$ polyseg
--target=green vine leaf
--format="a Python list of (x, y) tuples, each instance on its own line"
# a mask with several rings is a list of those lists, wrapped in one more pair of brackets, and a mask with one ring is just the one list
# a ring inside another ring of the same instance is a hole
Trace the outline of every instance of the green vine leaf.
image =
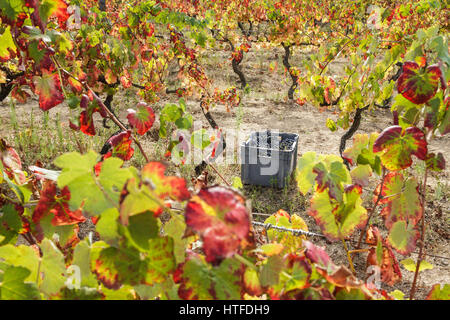
[(343, 196), (343, 201), (339, 203), (335, 202), (327, 193), (321, 192), (316, 192), (312, 198), (309, 213), (310, 214), (330, 241), (335, 241), (352, 234), (356, 228), (364, 224), (367, 219), (367, 210), (361, 205), (362, 201), (361, 196), (362, 190), (358, 185), (353, 185), (345, 189)]
[(0, 300), (33, 300), (40, 299), (40, 295), (35, 283), (24, 282), (29, 276), (31, 272), (27, 269), (23, 267), (7, 266), (3, 271), (2, 279), (0, 277)]
[(205, 263), (205, 261), (199, 257), (190, 257), (182, 268), (182, 273), (178, 293), (181, 299), (190, 300), (208, 300), (217, 299), (221, 300), (230, 299), (238, 300), (242, 299), (241, 290), (243, 271), (241, 264), (234, 259), (225, 259), (220, 265), (215, 267)]
[[(411, 272), (415, 272), (416, 270), (416, 261), (410, 258), (408, 258), (401, 261), (400, 261), (404, 268), (409, 271)], [(419, 272), (426, 270), (433, 269), (433, 265), (428, 262), (424, 260), (422, 260), (419, 268)]]
[(108, 208), (117, 205), (121, 193), (117, 190), (121, 190), (126, 181), (134, 175), (133, 170), (121, 168), (123, 161), (117, 158), (109, 158), (104, 161), (101, 168), (100, 174), (96, 177), (94, 173), (94, 166), (96, 165), (98, 156), (94, 151), (90, 151), (84, 155), (74, 152), (65, 154), (57, 158), (53, 163), (63, 169), (57, 180), (58, 187), (63, 188), (67, 186), (71, 192), (71, 197), (69, 203), (70, 209), (75, 210), (83, 205), (84, 211), (91, 215), (98, 215)]
[(389, 244), (398, 252), (403, 255), (407, 255), (411, 253), (415, 249), (417, 240), (420, 236), (420, 233), (416, 230), (412, 224), (408, 224), (404, 221), (398, 221), (393, 224), (390, 230), (389, 234), (388, 239)]
[(450, 284), (444, 284), (443, 286), (440, 284), (435, 284), (429, 293), (426, 298), (426, 300), (450, 300)]
[(297, 185), (300, 192), (305, 195), (309, 192), (314, 185), (317, 174), (312, 171), (317, 162), (317, 157), (315, 152), (306, 152), (298, 159), (298, 163), (296, 171), (296, 175)]
[(135, 285), (142, 284), (146, 284), (150, 285), (163, 282), (166, 278), (175, 268), (175, 262), (173, 254), (173, 239), (167, 238), (155, 238), (149, 240), (149, 248), (145, 255), (133, 247), (122, 246), (117, 248), (108, 246), (105, 242), (97, 242), (92, 246), (91, 261), (91, 271), (96, 274), (97, 278), (106, 288), (116, 290), (123, 284)]
[(45, 238), (40, 245), (42, 252), (42, 258), (41, 265), (40, 269), (43, 274), (43, 278), (39, 285), (39, 289), (47, 295), (49, 296), (57, 294), (64, 285), (66, 280), (64, 276), (66, 269), (64, 261), (64, 257), (60, 250), (56, 246), (53, 242)]

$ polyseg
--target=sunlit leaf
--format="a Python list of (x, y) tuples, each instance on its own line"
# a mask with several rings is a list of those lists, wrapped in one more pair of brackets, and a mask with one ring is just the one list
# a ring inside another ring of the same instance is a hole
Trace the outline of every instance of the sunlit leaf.
[(153, 109), (145, 103), (141, 102), (136, 105), (137, 111), (133, 109), (128, 109), (128, 113), (127, 118), (131, 127), (136, 128), (138, 134), (143, 135), (151, 128), (155, 120), (155, 115)]
[(30, 275), (30, 271), (23, 267), (12, 266), (8, 266), (3, 272), (3, 278), (0, 284), (0, 300), (31, 300), (40, 299), (40, 295), (35, 283), (31, 282), (25, 282), (25, 279)]
[(444, 284), (443, 286), (440, 284), (435, 284), (427, 295), (426, 300), (450, 300), (450, 284)]
[(415, 249), (417, 240), (420, 236), (420, 233), (410, 224), (408, 224), (404, 221), (396, 221), (393, 225), (389, 232), (388, 241), (393, 248), (401, 254), (406, 255), (410, 253)]
[(397, 83), (399, 93), (412, 102), (416, 104), (421, 104), (426, 102), (434, 96), (437, 90), (442, 77), (442, 73), (438, 65), (433, 65), (426, 68), (422, 68), (415, 62), (408, 61), (403, 64), (402, 71)]
[(63, 102), (65, 98), (62, 92), (60, 80), (59, 75), (55, 72), (51, 72), (43, 68), (42, 72), (42, 76), (36, 76), (33, 78), (35, 87), (35, 93), (39, 95), (39, 105), (42, 110), (46, 111), (54, 107)]
[[(416, 261), (410, 258), (408, 258), (401, 261), (400, 261), (404, 268), (409, 271), (411, 272), (415, 272), (416, 270)], [(424, 270), (433, 269), (434, 266), (428, 262), (424, 260), (422, 260), (419, 268), (419, 272), (423, 271)]]
[[(380, 203), (387, 205), (382, 209), (381, 214), (385, 220), (386, 227), (390, 228), (397, 221), (409, 221), (415, 224), (420, 218), (422, 214), (421, 206), (419, 196), (417, 180), (413, 177), (405, 179), (401, 173), (391, 172), (386, 175), (383, 185), (381, 194), (384, 198), (380, 199)], [(374, 201), (377, 199), (380, 191), (381, 185), (379, 185), (374, 193), (376, 194)]]
[(243, 269), (240, 263), (233, 259), (225, 259), (220, 265), (215, 267), (207, 264), (199, 258), (190, 258), (184, 265), (182, 269), (181, 283), (178, 292), (180, 298), (188, 300), (205, 300), (218, 299), (223, 300), (227, 299), (241, 300), (242, 280)]
[(244, 200), (240, 195), (233, 190), (218, 186), (203, 188), (198, 194), (193, 196), (187, 204), (185, 213), (186, 225), (201, 235), (203, 242), (203, 249), (206, 255), (207, 261), (216, 263), (235, 254), (239, 249), (243, 240), (248, 239), (250, 228), (250, 223), (249, 214), (245, 205)]
[(413, 155), (424, 161), (427, 153), (427, 144), (424, 133), (418, 127), (410, 127), (404, 130), (399, 126), (392, 126), (385, 129), (376, 140), (373, 147), (373, 152), (381, 152), (380, 156), (383, 164), (387, 169), (394, 171), (404, 169), (412, 165), (412, 156)]

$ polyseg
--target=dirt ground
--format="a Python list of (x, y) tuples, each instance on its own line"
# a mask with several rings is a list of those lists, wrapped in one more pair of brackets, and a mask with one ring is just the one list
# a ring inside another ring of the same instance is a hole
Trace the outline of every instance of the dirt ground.
[[(249, 132), (269, 129), (299, 134), (298, 157), (308, 151), (314, 151), (320, 154), (338, 154), (340, 138), (345, 131), (332, 132), (325, 126), (326, 118), (336, 119), (337, 115), (331, 110), (320, 111), (310, 105), (299, 106), (287, 100), (287, 93), (290, 83), (285, 75), (282, 60), (282, 47), (269, 49), (253, 49), (246, 54), (241, 64), (251, 89), (250, 93), (243, 95), (241, 107), (227, 112), (224, 106), (217, 106), (211, 110), (214, 118), (221, 128), (230, 131), (236, 129), (244, 136)], [(450, 258), (450, 230), (449, 226), (450, 198), (449, 165), (445, 171), (431, 176), (428, 182), (429, 189), (426, 216), (426, 250), (427, 254)], [(273, 213), (280, 209), (299, 214), (307, 223), (311, 231), (321, 233), (312, 218), (307, 215), (307, 200), (297, 192), (294, 181), (288, 188), (281, 190), (250, 186), (245, 186), (243, 192), (247, 198), (252, 200), (253, 211), (268, 214)], [(35, 99), (23, 104), (16, 104), (17, 123), (22, 129), (13, 131), (8, 99), (0, 103), (0, 135), (12, 143), (17, 132), (23, 131), (30, 126), (30, 112), (34, 115), (36, 130), (41, 130), (42, 114)], [(229, 59), (230, 51), (215, 51), (214, 54), (206, 54), (202, 61), (207, 69), (207, 73), (217, 87), (224, 89), (232, 85), (239, 87), (238, 78), (232, 71)], [(416, 297), (423, 299), (434, 284), (450, 283), (450, 259), (427, 256), (426, 260), (432, 264), (435, 268), (421, 272)], [(390, 112), (376, 110), (364, 113), (358, 133), (380, 132), (392, 123)], [(321, 238), (311, 240), (325, 247), (335, 263), (349, 265), (341, 243), (327, 243)], [(126, 109), (133, 106), (136, 98), (118, 94), (113, 104), (122, 120), (126, 118)], [(99, 151), (102, 144), (115, 129), (101, 129), (101, 121), (97, 118), (98, 136), (91, 141), (83, 140), (88, 146)], [(383, 286), (389, 292), (398, 289), (403, 291), (407, 298), (411, 286), (413, 273), (407, 271), (401, 266), (403, 277), (402, 281), (392, 287)], [(144, 149), (148, 151), (152, 159), (160, 160), (164, 149), (159, 142), (147, 137), (143, 141)], [(431, 151), (440, 151), (446, 156), (450, 155), (450, 136), (435, 138), (430, 147)], [(236, 164), (217, 164), (219, 171), (228, 180), (235, 176), (240, 176), (240, 166)], [(68, 108), (63, 105), (49, 111), (49, 119), (55, 119), (59, 113), (62, 127), (67, 128)], [(188, 101), (188, 111), (207, 128), (208, 125), (202, 114), (197, 101)], [(359, 279), (364, 279), (365, 262), (366, 254), (361, 254), (354, 259)], [(185, 177), (189, 182), (193, 175), (192, 166), (184, 168), (174, 167), (169, 170)], [(298, 66), (307, 53), (295, 51), (290, 61), (292, 65)], [(176, 102), (176, 97), (168, 97), (162, 99), (154, 109), (159, 109), (167, 101)], [(342, 61), (331, 66), (331, 72), (339, 72)], [(214, 172), (210, 172), (212, 183), (222, 183)], [(270, 61), (278, 64), (277, 70), (273, 72), (268, 69)], [(74, 140), (69, 139), (67, 149), (77, 149)], [(370, 185), (365, 195), (368, 199), (375, 185)], [(374, 219), (375, 224), (383, 228), (382, 219)], [(48, 158), (43, 164), (51, 168), (51, 162)], [(420, 166), (414, 165), (411, 170), (420, 170)], [(47, 143), (59, 143), (56, 139)], [(264, 221), (260, 216), (254, 220)], [(399, 261), (406, 258), (398, 255)], [(410, 256), (415, 260), (417, 253)], [(347, 141), (347, 146), (351, 145), (351, 141)], [(44, 140), (50, 138), (42, 136)]]

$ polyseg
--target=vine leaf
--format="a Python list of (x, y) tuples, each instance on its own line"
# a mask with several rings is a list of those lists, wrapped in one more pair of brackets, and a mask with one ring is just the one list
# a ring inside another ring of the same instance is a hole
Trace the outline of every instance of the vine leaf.
[(38, 274), (38, 268), (40, 259), (39, 256), (39, 251), (34, 247), (23, 245), (16, 246), (12, 244), (8, 244), (0, 247), (0, 258), (7, 264), (23, 267), (31, 271), (31, 272), (25, 280), (25, 281), (30, 282), (35, 282), (37, 278)]
[(313, 172), (317, 174), (317, 176), (315, 179), (317, 183), (317, 191), (321, 192), (328, 188), (328, 193), (329, 197), (338, 201), (341, 202), (343, 197), (342, 192), (342, 183), (346, 183), (351, 181), (350, 175), (348, 171), (345, 167), (342, 162), (335, 161), (330, 164), (329, 170), (323, 162), (317, 163), (313, 168)]
[(44, 216), (50, 213), (53, 214), (52, 225), (56, 226), (77, 224), (78, 223), (83, 222), (87, 219), (82, 214), (82, 210), (80, 209), (73, 211), (69, 209), (70, 192), (67, 186), (62, 189), (60, 195), (57, 195), (56, 183), (46, 179), (41, 192), (40, 199), (33, 213), (32, 218), (34, 223), (38, 223)]
[(155, 120), (155, 115), (153, 109), (143, 102), (137, 103), (137, 111), (133, 109), (127, 109), (128, 113), (127, 118), (131, 127), (136, 128), (138, 134), (143, 135), (151, 128)]
[(34, 23), (39, 26), (42, 31), (44, 31), (47, 24), (48, 19), (53, 16), (56, 17), (60, 25), (63, 29), (65, 28), (64, 23), (70, 16), (67, 10), (68, 5), (66, 4), (64, 0), (43, 0), (42, 2), (34, 1), (29, 1), (29, 6), (35, 9), (31, 16)]
[(280, 279), (279, 283), (272, 288), (273, 290), (271, 294), (278, 294), (276, 295), (283, 294), (279, 297), (282, 299), (293, 299), (290, 297), (295, 297), (296, 294), (312, 286), (309, 281), (311, 277), (312, 269), (305, 256), (291, 253), (284, 257), (286, 268), (283, 273), (280, 274)]
[(6, 204), (2, 206), (2, 215), (0, 218), (0, 238), (2, 238), (0, 241), (0, 245), (10, 243), (16, 243), (19, 233), (22, 233), (24, 228), (24, 224), (19, 214), (16, 210), (12, 204)]
[(263, 292), (257, 271), (251, 268), (247, 268), (244, 273), (243, 280), (246, 292), (252, 296), (260, 296)]
[(109, 151), (104, 155), (103, 159), (106, 159), (110, 157), (116, 157), (121, 159), (125, 161), (130, 160), (134, 153), (134, 149), (131, 146), (132, 142), (131, 135), (131, 131), (129, 130), (127, 131), (123, 131), (115, 135), (108, 139), (107, 143), (110, 147)]
[(150, 162), (141, 170), (141, 179), (133, 178), (128, 181), (123, 188), (120, 199), (120, 215), (122, 224), (127, 225), (129, 217), (147, 211), (153, 212), (154, 217), (159, 215), (163, 212), (163, 208), (160, 204), (167, 198), (177, 201), (183, 201), (189, 198), (190, 194), (186, 187), (186, 181), (182, 178), (164, 175), (165, 167), (162, 163), (156, 162)]
[(422, 68), (415, 62), (408, 61), (403, 64), (403, 69), (397, 83), (399, 93), (400, 93), (408, 100), (416, 104), (422, 104), (430, 100), (436, 93), (439, 86), (439, 82), (441, 82), (444, 89), (446, 87), (441, 70), (438, 65), (433, 65), (426, 68)]
[(417, 239), (420, 237), (420, 233), (416, 230), (412, 224), (408, 224), (404, 221), (396, 221), (393, 225), (389, 232), (388, 241), (391, 246), (398, 252), (403, 255), (407, 255), (411, 253), (415, 248)]
[(28, 278), (31, 272), (27, 269), (23, 267), (13, 266), (8, 266), (3, 270), (2, 278), (0, 284), (0, 299), (5, 300), (31, 300), (40, 299), (40, 295), (35, 283), (25, 282), (26, 278)]
[(58, 176), (57, 185), (62, 189), (67, 185), (71, 193), (69, 204), (71, 210), (76, 210), (84, 203), (83, 208), (85, 213), (92, 215), (99, 215), (106, 209), (118, 204), (121, 189), (127, 180), (133, 176), (133, 171), (129, 168), (121, 168), (123, 161), (117, 158), (108, 158), (103, 163), (100, 174), (96, 177), (94, 173), (94, 167), (97, 162), (98, 156), (95, 152), (91, 151), (83, 155), (76, 152), (67, 153), (57, 158), (54, 162), (56, 166), (62, 168), (62, 173)]
[(265, 287), (266, 286), (273, 286), (278, 284), (280, 279), (280, 274), (285, 267), (286, 262), (280, 255), (276, 255), (268, 258), (266, 262), (262, 267), (260, 273), (260, 277), (261, 285)]
[(91, 266), (91, 246), (90, 246), (87, 238), (78, 244), (75, 248), (73, 254), (73, 259), (72, 266), (78, 266), (80, 271), (80, 286), (87, 288), (94, 288), (98, 286), (98, 282), (95, 276), (91, 271), (90, 264)]
[[(387, 204), (382, 210), (381, 213), (385, 220), (386, 227), (391, 228), (393, 224), (398, 221), (408, 221), (416, 224), (422, 215), (421, 205), (419, 197), (417, 180), (413, 177), (405, 180), (401, 173), (391, 172), (385, 176), (383, 187), (382, 194), (381, 204)], [(375, 191), (374, 202), (378, 197), (381, 186), (381, 183)]]
[(151, 285), (164, 282), (169, 274), (175, 270), (175, 263), (173, 253), (173, 240), (167, 237), (149, 239), (149, 249), (144, 257), (136, 248), (123, 246), (117, 248), (108, 246), (105, 242), (97, 242), (92, 246), (91, 261), (91, 269), (101, 283), (109, 289), (117, 289), (123, 284), (135, 285), (142, 284)]
[(333, 264), (329, 256), (326, 252), (325, 249), (315, 245), (312, 242), (308, 241), (304, 241), (305, 249), (306, 247), (305, 255), (311, 262), (315, 263), (323, 268), (327, 269), (332, 268)]
[(354, 138), (353, 139), (353, 143), (351, 147), (346, 149), (343, 153), (343, 157), (352, 165), (357, 161), (359, 155), (361, 154), (362, 150), (366, 149), (369, 142), (369, 136), (366, 134), (356, 134)]
[(80, 103), (80, 107), (84, 110), (80, 113), (79, 123), (80, 121), (80, 130), (84, 133), (93, 137), (96, 133), (93, 118), (94, 113), (98, 112), (103, 118), (108, 117), (106, 113), (103, 109), (99, 107), (96, 100), (89, 103), (89, 97), (83, 93)]
[(171, 237), (174, 241), (174, 253), (177, 264), (185, 262), (186, 254), (186, 248), (189, 244), (191, 242), (195, 239), (196, 236), (184, 237), (186, 230), (186, 225), (184, 221), (181, 217), (176, 216), (172, 216), (170, 220), (164, 224), (164, 230), (170, 238)]
[(56, 72), (52, 73), (52, 72), (46, 69), (42, 69), (42, 76), (35, 76), (33, 79), (35, 88), (35, 92), (39, 97), (39, 105), (42, 110), (46, 111), (54, 107), (63, 102), (65, 98), (62, 92), (61, 87), (59, 76)]
[[(411, 272), (415, 272), (416, 270), (416, 261), (410, 258), (408, 258), (403, 260), (402, 259), (401, 263), (405, 269)], [(424, 270), (433, 269), (433, 265), (430, 263), (424, 260), (422, 260), (420, 264), (419, 271), (420, 272)]]
[[(302, 244), (302, 240), (307, 238), (305, 235), (294, 235), (289, 232), (280, 231), (275, 229), (268, 229), (267, 234), (269, 240), (275, 242), (261, 246), (261, 250), (266, 246), (270, 246), (274, 249), (278, 246), (280, 247), (279, 251), (284, 250), (286, 252), (296, 252)], [(288, 215), (290, 214), (285, 211), (281, 209), (274, 214), (267, 218), (263, 223), (287, 228), (308, 231), (308, 228), (305, 222), (301, 217), (296, 214)], [(266, 252), (263, 253), (267, 254)]]
[(418, 127), (410, 127), (405, 130), (403, 130), (401, 126), (392, 126), (385, 129), (376, 140), (373, 146), (373, 152), (381, 152), (380, 156), (383, 165), (388, 169), (392, 171), (402, 170), (411, 166), (412, 162), (411, 156), (414, 155), (421, 160), (425, 160), (427, 152), (427, 142), (424, 134)]
[(233, 259), (226, 259), (218, 266), (211, 266), (205, 263), (201, 257), (194, 256), (188, 259), (182, 267), (182, 271), (178, 293), (181, 299), (190, 300), (198, 299), (199, 300), (206, 300), (217, 299), (224, 300), (226, 299), (241, 300), (242, 280), (244, 270), (239, 262)]
[(10, 179), (15, 179), (17, 183), (22, 184), (26, 182), (26, 178), (24, 173), (22, 170), (22, 165), (21, 160), (18, 154), (15, 149), (8, 145), (4, 139), (0, 138), (0, 158), (3, 169), (6, 173)]
[(372, 175), (372, 170), (370, 165), (359, 165), (357, 166), (351, 170), (350, 174), (354, 183), (359, 185), (362, 187), (364, 187), (368, 185), (370, 176)]
[(12, 58), (13, 57), (12, 53), (14, 53), (17, 49), (12, 38), (11, 32), (10, 30), (10, 26), (7, 26), (3, 33), (3, 34), (0, 35), (0, 61), (2, 62), (6, 62)]
[(427, 154), (426, 161), (425, 159), (427, 168), (433, 171), (440, 171), (445, 170), (445, 165), (446, 165), (444, 156), (440, 151), (437, 155), (434, 153)]
[(297, 184), (299, 191), (304, 195), (310, 191), (314, 184), (317, 174), (313, 172), (313, 168), (316, 164), (317, 160), (316, 159), (317, 157), (315, 152), (306, 152), (298, 161), (296, 172), (296, 176)]
[(334, 241), (342, 238), (351, 235), (356, 228), (364, 224), (367, 219), (367, 211), (362, 205), (361, 192), (362, 194), (362, 188), (356, 185), (352, 185), (346, 189), (343, 196), (343, 201), (340, 203), (333, 202), (327, 193), (320, 192), (316, 192), (312, 198), (310, 208), (308, 214), (314, 217), (324, 234), (329, 240)]
[(142, 178), (144, 182), (150, 182), (154, 189), (154, 193), (159, 196), (157, 197), (164, 198), (170, 197), (173, 200), (182, 201), (186, 200), (190, 198), (190, 194), (186, 187), (186, 181), (182, 178), (177, 177), (173, 176), (165, 176), (164, 173), (166, 168), (162, 163), (158, 162), (151, 162), (144, 166), (141, 172)]
[(201, 235), (203, 242), (203, 249), (206, 255), (206, 261), (214, 263), (219, 263), (224, 259), (232, 256), (238, 251), (243, 241), (249, 239), (250, 225), (249, 214), (244, 202), (244, 198), (234, 191), (220, 186), (215, 186), (201, 189), (199, 193), (191, 198), (186, 207), (185, 215), (186, 225)]
[(427, 295), (426, 300), (450, 300), (450, 284), (444, 284), (442, 288), (440, 284), (435, 284)]
[(42, 251), (41, 271), (43, 274), (43, 278), (41, 283), (39, 287), (41, 291), (50, 296), (58, 293), (60, 289), (64, 286), (65, 280), (66, 280), (64, 276), (66, 269), (64, 261), (64, 257), (60, 250), (56, 246), (52, 241), (46, 238), (42, 241), (40, 246)]
[(367, 264), (368, 266), (372, 265), (380, 267), (381, 277), (381, 281), (391, 286), (393, 285), (402, 279), (402, 275), (399, 266), (398, 262), (391, 248), (381, 236), (379, 231), (377, 227), (371, 226), (367, 231), (367, 242), (372, 245), (370, 249), (367, 258)]
[[(353, 138), (353, 142), (352, 146), (346, 149), (342, 154), (343, 158), (345, 159), (352, 165), (358, 164), (359, 165), (370, 165), (370, 168), (378, 174), (382, 173), (381, 172), (381, 161), (377, 153), (373, 153), (373, 145), (375, 141), (379, 135), (378, 133), (371, 133), (369, 137), (367, 134), (358, 134)], [(352, 177), (354, 176), (358, 177), (359, 175), (366, 176), (367, 172), (367, 168), (363, 169), (361, 168), (356, 170), (351, 173)], [(360, 182), (364, 183), (365, 179), (359, 178)]]

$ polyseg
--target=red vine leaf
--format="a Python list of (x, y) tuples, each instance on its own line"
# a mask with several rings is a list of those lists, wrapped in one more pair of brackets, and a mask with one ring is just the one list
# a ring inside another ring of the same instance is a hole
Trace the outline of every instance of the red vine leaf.
[(155, 120), (155, 115), (153, 109), (144, 102), (137, 103), (137, 112), (133, 109), (127, 109), (128, 113), (127, 118), (131, 127), (136, 128), (138, 134), (143, 135), (151, 128)]
[(250, 230), (250, 223), (248, 211), (245, 205), (244, 198), (237, 193), (224, 187), (218, 186), (214, 186), (203, 189), (196, 195), (191, 198), (186, 207), (185, 217), (187, 226), (190, 227), (201, 235), (203, 242), (203, 248), (208, 262), (220, 263), (222, 260), (235, 254), (239, 249), (243, 240), (248, 238)]
[(110, 147), (109, 151), (104, 155), (103, 159), (111, 157), (117, 157), (125, 161), (130, 160), (134, 153), (134, 149), (131, 146), (132, 142), (131, 135), (131, 131), (123, 131), (111, 137), (107, 142)]
[(345, 288), (346, 290), (361, 288), (364, 286), (364, 283), (356, 278), (353, 274), (347, 267), (343, 266), (335, 266), (334, 270), (328, 271), (320, 267), (317, 268), (317, 272), (323, 276), (328, 282), (339, 287)]
[(42, 71), (42, 76), (37, 76), (33, 77), (35, 89), (35, 93), (39, 95), (39, 105), (42, 110), (46, 111), (56, 106), (64, 101), (65, 99), (61, 89), (60, 79), (57, 73), (52, 73), (44, 68)]
[(326, 269), (332, 266), (333, 266), (333, 264), (329, 256), (324, 249), (315, 245), (311, 242), (304, 239), (303, 243), (306, 247), (305, 256), (314, 263)]
[(21, 87), (17, 86), (15, 86), (11, 92), (11, 97), (12, 97), (21, 103), (26, 103), (28, 99), (30, 96), (27, 92), (21, 89)]
[(412, 165), (412, 161), (411, 155), (414, 155), (421, 160), (425, 160), (427, 152), (427, 142), (424, 134), (418, 127), (410, 127), (405, 130), (404, 131), (401, 126), (397, 126), (397, 125), (386, 128), (375, 141), (373, 148), (373, 152), (381, 152), (380, 155), (382, 163), (386, 168), (392, 171), (402, 170)]
[(80, 120), (79, 118), (80, 126), (80, 130), (84, 133), (88, 135), (94, 136), (96, 132), (94, 124), (93, 115), (95, 112), (99, 112), (104, 119), (107, 115), (103, 109), (99, 107), (96, 101), (90, 102), (90, 99), (87, 95), (83, 94), (80, 102), (80, 106), (83, 110), (80, 114)]
[(166, 198), (170, 198), (173, 200), (183, 201), (190, 198), (190, 194), (186, 186), (186, 182), (183, 178), (172, 176), (165, 176), (164, 173), (166, 169), (162, 163), (158, 162), (151, 162), (144, 166), (141, 172), (142, 178), (144, 182), (150, 182), (154, 193), (155, 194), (162, 199)]
[(381, 281), (391, 286), (393, 285), (402, 279), (401, 271), (396, 258), (390, 247), (382, 238), (378, 229), (378, 228), (371, 226), (367, 232), (368, 243), (372, 244), (372, 248), (369, 249), (369, 253), (367, 259), (367, 266), (373, 265), (380, 267), (381, 277)]
[(51, 222), (53, 226), (70, 225), (80, 223), (85, 221), (87, 219), (83, 216), (81, 208), (71, 212), (69, 206), (70, 196), (70, 192), (67, 186), (62, 189), (59, 195), (57, 193), (56, 182), (47, 179), (42, 189), (39, 202), (34, 211), (32, 218), (34, 223), (38, 223), (45, 216), (50, 213), (54, 215), (54, 216)]
[(442, 72), (438, 65), (433, 65), (426, 68), (422, 68), (415, 62), (408, 61), (403, 64), (402, 73), (397, 82), (399, 92), (408, 100), (416, 104), (422, 104), (430, 100), (437, 92), (440, 80), (442, 83), (442, 87), (445, 87), (445, 81), (442, 82)]

